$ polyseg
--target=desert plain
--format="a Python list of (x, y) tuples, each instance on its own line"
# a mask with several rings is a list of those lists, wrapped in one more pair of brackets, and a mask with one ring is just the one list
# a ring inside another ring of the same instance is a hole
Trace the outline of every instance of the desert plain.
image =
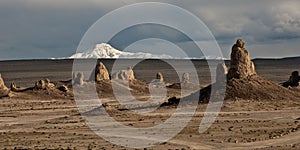
[[(0, 72), (7, 87), (13, 82), (21, 89), (33, 87), (36, 81), (43, 79), (48, 79), (56, 85), (65, 84), (69, 90), (65, 92), (58, 90), (42, 90), (30, 89), (11, 93), (9, 97), (0, 98), (0, 149), (134, 149), (113, 144), (105, 140), (93, 132), (86, 123), (79, 111), (74, 96), (71, 83), (73, 60), (20, 60), (18, 61), (0, 61)], [(264, 92), (276, 96), (271, 99), (262, 99), (238, 97), (226, 99), (216, 120), (208, 130), (203, 133), (198, 132), (200, 122), (208, 103), (199, 103), (191, 121), (180, 133), (168, 141), (143, 149), (261, 149), (265, 150), (282, 149), (300, 149), (300, 95), (275, 99), (277, 95), (284, 95), (285, 90), (281, 92), (269, 90)], [(156, 77), (156, 73), (161, 72), (164, 77), (164, 82), (171, 84), (178, 83), (180, 79), (173, 68), (162, 60), (144, 60), (133, 68), (138, 83), (131, 85), (131, 91), (134, 96), (146, 101), (149, 94), (146, 86)], [(112, 107), (106, 109), (110, 116), (124, 125), (133, 128), (151, 127), (164, 122), (175, 110), (176, 106), (171, 105), (157, 108), (153, 113), (140, 115), (119, 107)], [(253, 60), (257, 72), (261, 77), (278, 85), (288, 80), (292, 72), (300, 68), (300, 58), (289, 58), (285, 59), (261, 59)], [(211, 84), (212, 78), (206, 60), (192, 60), (197, 71), (200, 85), (195, 91), (202, 89)], [(105, 99), (112, 106), (116, 103), (109, 81), (89, 84), (97, 84), (100, 99)], [(181, 88), (168, 88), (167, 98), (180, 97)], [(115, 60), (101, 60), (110, 72)], [(300, 88), (295, 87), (286, 89), (296, 94), (300, 92)], [(215, 70), (219, 62), (215, 61), (211, 67)], [(129, 65), (131, 60), (124, 60), (124, 66)], [(174, 60), (173, 63), (184, 64), (181, 60)], [(82, 60), (82, 64), (86, 63), (90, 60)], [(184, 69), (191, 66), (180, 66)], [(228, 67), (230, 62), (226, 61)], [(137, 142), (141, 141), (137, 138)]]

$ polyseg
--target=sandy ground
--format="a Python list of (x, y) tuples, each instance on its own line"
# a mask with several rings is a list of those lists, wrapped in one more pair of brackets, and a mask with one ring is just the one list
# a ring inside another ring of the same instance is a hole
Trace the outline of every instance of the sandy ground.
[[(251, 100), (236, 99), (225, 101), (217, 119), (211, 127), (205, 132), (201, 134), (198, 131), (200, 122), (204, 114), (207, 104), (203, 104), (199, 105), (197, 110), (189, 124), (176, 136), (169, 141), (146, 149), (271, 149), (300, 149), (300, 99), (282, 100)], [(74, 99), (71, 94), (57, 93), (62, 96), (54, 96), (53, 93), (45, 91), (40, 91), (36, 92), (31, 92), (13, 93), (13, 98), (0, 98), (0, 149), (9, 149), (131, 149), (109, 143), (102, 138), (96, 135), (88, 126), (80, 114)], [(45, 61), (37, 63), (33, 61), (24, 62), (1, 62), (1, 70), (7, 85), (12, 81), (18, 82), (20, 86), (29, 86), (34, 84), (34, 81), (43, 78), (49, 78), (55, 81), (71, 79), (71, 75), (70, 71), (72, 66), (70, 61)], [(157, 125), (163, 122), (174, 112), (175, 108), (171, 107), (166, 107), (160, 108), (152, 113), (140, 115), (125, 109), (112, 108), (106, 110), (112, 118), (131, 128), (144, 127), (149, 127)], [(263, 76), (277, 83), (281, 82), (288, 78), (290, 72), (299, 68), (299, 66), (292, 64), (288, 65), (290, 62), (286, 64), (260, 60), (256, 63), (258, 72)], [(151, 80), (156, 75), (148, 72), (142, 67), (136, 67), (136, 76), (141, 80), (146, 82)], [(166, 74), (172, 74), (172, 69), (164, 68), (166, 65), (158, 65), (158, 68), (151, 68), (152, 72), (162, 72)], [(207, 68), (198, 70), (201, 79), (207, 80)], [(178, 89), (169, 89), (168, 97), (176, 96), (181, 91)], [(173, 76), (167, 76), (166, 81), (173, 83), (177, 81), (179, 77)], [(147, 98), (146, 94), (139, 91), (133, 95), (141, 99)], [(101, 97), (114, 104), (114, 98), (108, 94)], [(200, 62), (196, 62), (197, 66), (204, 65)], [(41, 64), (48, 65), (46, 70)], [(109, 61), (104, 62), (110, 66)], [(9, 65), (15, 66), (13, 70)], [(184, 113), (181, 117), (185, 117)]]

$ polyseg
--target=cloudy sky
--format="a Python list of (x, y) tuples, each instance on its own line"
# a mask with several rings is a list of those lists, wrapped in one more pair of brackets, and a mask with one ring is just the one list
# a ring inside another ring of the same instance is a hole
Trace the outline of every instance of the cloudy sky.
[[(93, 23), (106, 14), (116, 9), (126, 5), (145, 1), (139, 0), (37, 0), (0, 0), (0, 60), (19, 59), (35, 59), (59, 57), (68, 57), (75, 53), (80, 40)], [(183, 8), (191, 12), (201, 19), (206, 24), (213, 34), (218, 42), (225, 57), (229, 57), (231, 47), (237, 38), (243, 38), (247, 43), (247, 49), (250, 51), (253, 58), (262, 57), (277, 57), (300, 56), (300, 0), (228, 0), (224, 1), (218, 0), (165, 0), (160, 2), (169, 3)], [(169, 30), (162, 27), (151, 27), (143, 26), (125, 30), (121, 36), (115, 38), (111, 43), (115, 47), (121, 50), (134, 41), (139, 40), (143, 37), (159, 37), (162, 33), (166, 33), (163, 39), (176, 44), (184, 44), (188, 45), (186, 38), (173, 32), (161, 32)], [(160, 40), (157, 40), (156, 47), (152, 49), (158, 49)], [(182, 20), (178, 19), (179, 24)], [(144, 43), (141, 41), (140, 46)], [(125, 20), (119, 20), (120, 22)]]

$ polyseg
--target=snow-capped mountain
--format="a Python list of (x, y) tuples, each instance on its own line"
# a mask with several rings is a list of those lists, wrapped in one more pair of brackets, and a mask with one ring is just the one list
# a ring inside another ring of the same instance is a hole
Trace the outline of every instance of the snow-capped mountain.
[(160, 55), (153, 54), (149, 53), (139, 52), (126, 52), (120, 51), (114, 48), (110, 45), (106, 43), (101, 43), (103, 44), (97, 44), (93, 50), (88, 51), (81, 53), (77, 53), (69, 57), (69, 59), (77, 59), (94, 58), (98, 58), (115, 59), (119, 58), (134, 59), (197, 59), (216, 60), (226, 60), (226, 58), (219, 57), (213, 56), (191, 57), (193, 58), (177, 57), (173, 57), (169, 55), (164, 54)]
[(161, 59), (172, 59), (172, 57), (168, 55), (157, 55), (148, 53), (138, 52), (135, 53), (131, 52), (123, 52), (118, 50), (114, 48), (111, 45), (104, 43), (100, 44), (97, 44), (96, 47), (92, 50), (85, 52), (81, 53), (77, 53), (73, 55), (70, 57), (68, 58), (75, 59), (81, 58), (79, 59), (86, 58), (106, 58), (110, 59), (115, 58), (141, 58), (146, 59), (144, 58)]

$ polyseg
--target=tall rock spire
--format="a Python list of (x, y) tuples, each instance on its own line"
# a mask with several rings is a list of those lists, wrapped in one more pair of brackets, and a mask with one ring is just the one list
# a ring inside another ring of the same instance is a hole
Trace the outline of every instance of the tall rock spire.
[(248, 52), (244, 47), (245, 43), (242, 39), (238, 39), (236, 43), (232, 48), (231, 58), (231, 62), (230, 67), (228, 74), (228, 79), (237, 78), (237, 79), (242, 78), (257, 74), (256, 73), (254, 63), (252, 62), (250, 58), (250, 54)]

